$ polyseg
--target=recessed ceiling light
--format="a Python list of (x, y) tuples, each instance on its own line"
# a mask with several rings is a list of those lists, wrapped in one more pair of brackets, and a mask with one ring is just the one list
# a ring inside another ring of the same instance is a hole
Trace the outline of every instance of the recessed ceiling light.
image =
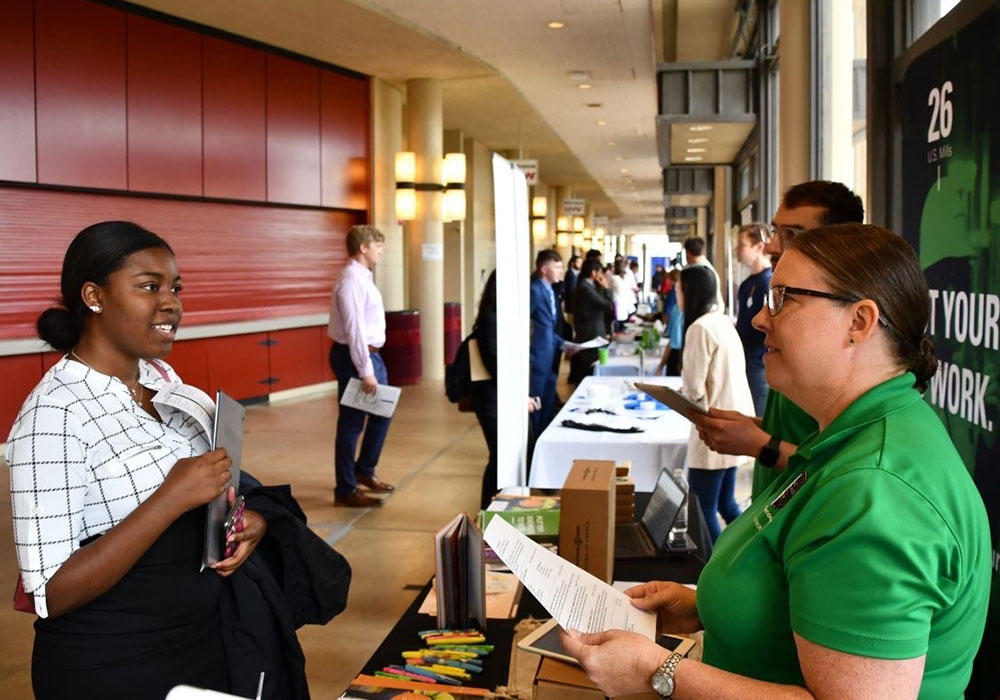
[(699, 137), (695, 138), (689, 138), (685, 141), (690, 144), (695, 144), (706, 143), (710, 140), (705, 137)]
[(694, 148), (687, 148), (686, 151), (688, 153), (702, 153), (706, 152), (706, 148), (696, 147)]
[(613, 141), (610, 141), (606, 144), (611, 147), (612, 147), (616, 145), (617, 144)]
[(616, 156), (615, 159), (616, 161), (620, 161), (624, 160), (623, 156)]
[(583, 90), (587, 90), (592, 88), (592, 85), (588, 83), (581, 83), (578, 87)]
[(713, 130), (714, 126), (706, 124), (697, 124), (695, 125), (690, 125), (688, 128), (689, 131), (696, 132), (701, 132)]
[(560, 29), (565, 27), (565, 23), (558, 21), (552, 21), (547, 24), (547, 28), (554, 29)]
[(703, 157), (701, 156), (687, 156), (683, 159), (686, 161), (703, 161)]
[(621, 173), (626, 174), (630, 171), (626, 168), (622, 168), (621, 171)]
[(607, 125), (607, 122), (604, 120), (597, 120), (596, 123), (597, 126), (601, 126), (602, 127)]

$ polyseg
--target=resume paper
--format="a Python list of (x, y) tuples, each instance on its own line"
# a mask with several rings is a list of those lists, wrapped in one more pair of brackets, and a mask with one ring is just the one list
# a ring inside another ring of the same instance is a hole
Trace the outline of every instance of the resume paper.
[(587, 572), (536, 543), (501, 518), (493, 517), (483, 536), (500, 558), (564, 629), (573, 629), (586, 633), (594, 633), (612, 629), (621, 629), (638, 633), (652, 640), (656, 635), (656, 613), (636, 609), (628, 596)]

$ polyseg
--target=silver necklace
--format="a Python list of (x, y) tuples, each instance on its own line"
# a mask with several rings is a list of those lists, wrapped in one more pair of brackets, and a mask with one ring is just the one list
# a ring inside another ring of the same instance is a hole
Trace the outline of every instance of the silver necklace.
[[(140, 379), (138, 371), (135, 381), (132, 386), (125, 384), (125, 385), (134, 401), (141, 406), (144, 398), (144, 389), (139, 380)], [(78, 361), (93, 371), (98, 372), (93, 367), (79, 356), (75, 351), (71, 349), (69, 354)]]

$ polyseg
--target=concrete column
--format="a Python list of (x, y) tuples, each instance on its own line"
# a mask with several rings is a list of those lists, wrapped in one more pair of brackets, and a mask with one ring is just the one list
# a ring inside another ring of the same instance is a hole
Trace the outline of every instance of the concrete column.
[(779, 114), (783, 115), (778, 133), (779, 145), (779, 158), (778, 179), (781, 196), (791, 186), (811, 179), (810, 101), (811, 62), (810, 33), (810, 2), (782, 2), (779, 6), (781, 34), (779, 73)]
[[(444, 295), (444, 241), (440, 191), (418, 191), (416, 199), (416, 217), (408, 226), (408, 282), (410, 307), (419, 310), (421, 322), (422, 372), (424, 379), (439, 380), (444, 378), (443, 311)], [(416, 183), (441, 183), (441, 161), (443, 153), (442, 81), (431, 79), (415, 79), (407, 81), (407, 120), (408, 148), (416, 154)]]
[[(444, 278), (444, 298), (446, 302), (456, 302), (462, 304), (463, 309), (472, 301), (465, 298), (464, 238), (464, 220), (444, 223), (444, 269), (448, 271)], [(464, 152), (464, 138), (461, 130), (452, 130), (444, 133), (443, 140), (443, 146), (446, 153)]]
[(394, 167), (395, 153), (402, 150), (402, 127), (403, 97), (399, 90), (374, 77), (371, 81), (372, 117), (373, 186), (372, 224), (385, 235), (384, 256), (375, 271), (375, 282), (380, 289), (387, 312), (405, 309), (405, 248), (403, 228), (395, 217), (395, 184)]
[(727, 308), (732, 310), (734, 306), (731, 291), (730, 276), (733, 242), (729, 234), (730, 224), (730, 183), (728, 175), (729, 166), (715, 166), (714, 171), (713, 204), (712, 208), (713, 214), (714, 246), (713, 263), (720, 277), (721, 287), (720, 291)]
[(708, 238), (707, 211), (707, 207), (701, 206), (696, 208), (696, 235), (702, 238), (707, 242)]

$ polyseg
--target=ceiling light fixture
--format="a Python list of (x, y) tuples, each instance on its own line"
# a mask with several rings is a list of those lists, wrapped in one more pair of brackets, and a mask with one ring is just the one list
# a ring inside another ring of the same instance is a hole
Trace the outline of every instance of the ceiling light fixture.
[(587, 90), (592, 88), (592, 85), (588, 83), (581, 83), (578, 87), (583, 90)]
[(689, 138), (685, 141), (690, 144), (697, 144), (706, 143), (710, 140), (705, 137), (699, 137), (695, 138)]
[(697, 124), (695, 125), (690, 125), (688, 128), (689, 131), (696, 132), (701, 132), (713, 130), (714, 126), (706, 124)]
[(597, 126), (601, 126), (602, 127), (607, 125), (607, 122), (604, 120), (597, 120), (596, 123)]
[(617, 144), (613, 141), (608, 141), (607, 144), (610, 147), (612, 147), (616, 145)]
[(702, 156), (686, 156), (683, 160), (691, 162), (696, 161), (702, 161), (704, 160)]
[(624, 160), (623, 156), (616, 156), (615, 159), (617, 161), (622, 161)]
[(551, 29), (561, 29), (565, 27), (565, 23), (558, 21), (552, 21), (547, 23), (547, 27)]
[(707, 149), (699, 147), (694, 147), (696, 148), (687, 148), (686, 151), (688, 153), (705, 153)]
[(629, 170), (626, 168), (622, 168), (621, 171), (621, 173), (626, 174), (628, 174)]

